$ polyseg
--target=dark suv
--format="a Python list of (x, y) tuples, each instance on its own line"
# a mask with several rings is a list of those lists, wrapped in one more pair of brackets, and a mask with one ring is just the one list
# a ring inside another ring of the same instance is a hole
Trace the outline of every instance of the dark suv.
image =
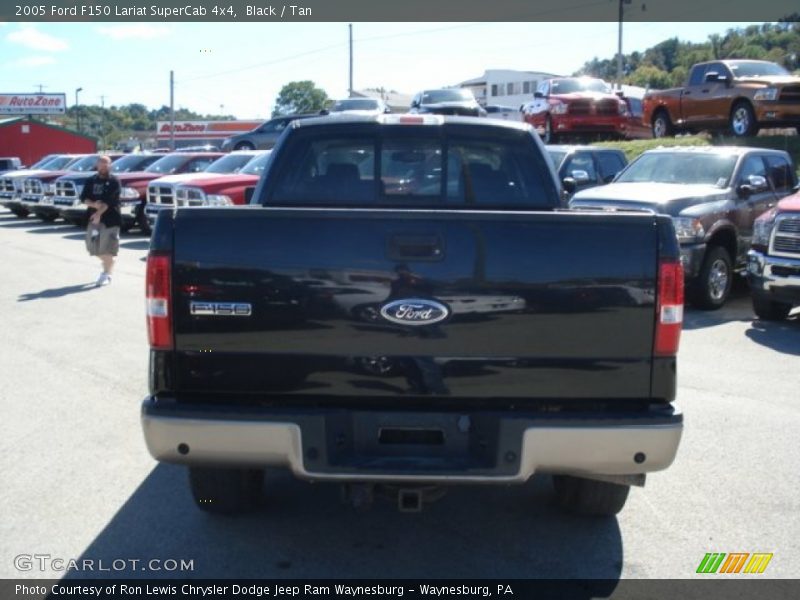
[(624, 153), (617, 149), (592, 146), (548, 145), (546, 150), (557, 171), (558, 178), (564, 185), (564, 189), (570, 194), (581, 190), (608, 183), (626, 166), (627, 160)]
[(476, 101), (471, 91), (459, 88), (446, 88), (448, 89), (427, 90), (417, 93), (412, 100), (410, 113), (421, 113), (447, 115), (474, 116), (487, 116), (487, 112)]
[(293, 120), (317, 116), (319, 114), (299, 114), (297, 115), (284, 116), (271, 119), (255, 129), (249, 132), (232, 136), (224, 140), (221, 146), (221, 150), (225, 152), (237, 150), (271, 149), (274, 145), (286, 126)]

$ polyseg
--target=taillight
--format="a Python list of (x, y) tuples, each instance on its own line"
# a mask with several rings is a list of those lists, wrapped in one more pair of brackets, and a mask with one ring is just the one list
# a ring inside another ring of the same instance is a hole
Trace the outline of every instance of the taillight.
[(146, 271), (146, 303), (148, 334), (150, 346), (155, 349), (173, 349), (171, 297), (170, 293), (171, 287), (171, 257), (167, 255), (156, 255), (148, 255)]
[(683, 319), (684, 291), (684, 275), (683, 268), (679, 261), (674, 262), (662, 262), (659, 267), (657, 308), (654, 352), (656, 356), (674, 356), (678, 349)]

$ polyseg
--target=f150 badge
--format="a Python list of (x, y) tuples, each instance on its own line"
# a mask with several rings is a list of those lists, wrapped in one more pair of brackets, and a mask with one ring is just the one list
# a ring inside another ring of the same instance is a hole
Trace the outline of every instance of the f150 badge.
[(446, 306), (436, 301), (415, 298), (392, 301), (383, 306), (380, 311), (381, 315), (387, 320), (393, 323), (412, 326), (431, 325), (442, 321), (448, 317), (450, 312)]
[(191, 301), (190, 304), (190, 311), (191, 315), (206, 316), (251, 316), (252, 310), (251, 304), (247, 303)]

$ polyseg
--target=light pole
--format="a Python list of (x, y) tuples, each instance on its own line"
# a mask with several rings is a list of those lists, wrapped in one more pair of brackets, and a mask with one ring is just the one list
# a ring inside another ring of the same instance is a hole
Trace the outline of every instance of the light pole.
[(79, 92), (83, 90), (82, 86), (75, 89), (75, 103), (76, 121), (76, 125), (78, 133), (81, 133), (80, 114), (79, 108), (78, 97)]

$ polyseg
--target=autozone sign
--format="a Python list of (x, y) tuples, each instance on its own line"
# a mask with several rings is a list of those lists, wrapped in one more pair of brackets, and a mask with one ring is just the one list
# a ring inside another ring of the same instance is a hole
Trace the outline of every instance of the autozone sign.
[(64, 114), (66, 110), (66, 94), (52, 93), (54, 94), (0, 94), (0, 114), (6, 115), (11, 114), (15, 115), (20, 114), (24, 115), (37, 114)]
[[(230, 121), (174, 121), (174, 135), (176, 139), (199, 138), (206, 139), (225, 138), (236, 134), (250, 131), (262, 124), (262, 120), (250, 121), (228, 120)], [(158, 121), (156, 135), (158, 139), (169, 139), (172, 133), (170, 121)]]

